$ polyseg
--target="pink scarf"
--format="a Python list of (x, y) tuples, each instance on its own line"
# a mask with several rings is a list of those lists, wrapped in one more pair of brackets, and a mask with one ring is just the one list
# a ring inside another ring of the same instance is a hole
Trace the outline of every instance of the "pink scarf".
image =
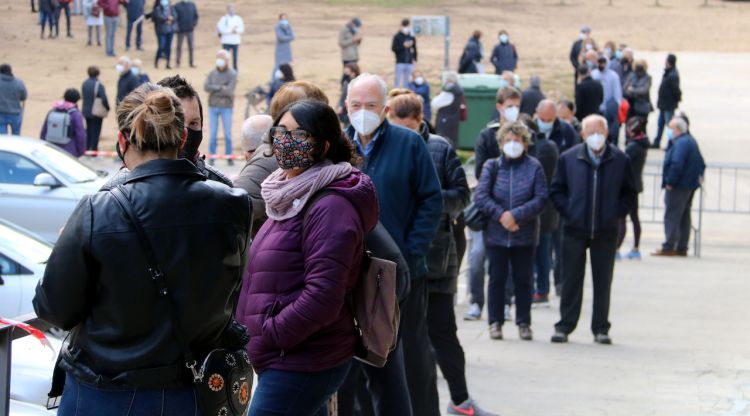
[(299, 214), (303, 209), (307, 200), (314, 194), (336, 180), (346, 177), (352, 172), (352, 166), (346, 162), (335, 164), (327, 160), (309, 168), (299, 175), (288, 180), (283, 170), (278, 169), (266, 178), (261, 185), (261, 195), (265, 201), (267, 217), (279, 221), (291, 218)]

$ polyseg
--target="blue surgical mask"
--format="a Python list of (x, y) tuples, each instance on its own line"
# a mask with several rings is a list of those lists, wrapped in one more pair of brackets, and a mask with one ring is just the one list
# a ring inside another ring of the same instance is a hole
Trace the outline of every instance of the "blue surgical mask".
[(139, 76), (140, 72), (140, 69), (136, 67), (132, 67), (131, 70), (132, 74), (136, 76)]
[(169, 0), (161, 0), (161, 2), (160, 2), (163, 7), (167, 7), (169, 4)]
[(289, 21), (286, 19), (282, 19), (281, 21), (280, 19), (280, 24), (283, 26), (287, 26), (289, 25)]
[(668, 128), (666, 131), (666, 135), (668, 140), (669, 141), (673, 140), (674, 136), (674, 133), (672, 128)]
[(547, 134), (552, 131), (553, 126), (555, 122), (545, 122), (541, 120), (537, 120), (536, 122), (540, 132), (546, 135)]
[(623, 51), (619, 50), (618, 49), (615, 53), (615, 58), (619, 60), (621, 60), (624, 56), (624, 55)]
[(508, 43), (509, 39), (508, 35), (504, 34), (501, 34), (499, 37), (500, 42), (504, 44), (507, 43)]

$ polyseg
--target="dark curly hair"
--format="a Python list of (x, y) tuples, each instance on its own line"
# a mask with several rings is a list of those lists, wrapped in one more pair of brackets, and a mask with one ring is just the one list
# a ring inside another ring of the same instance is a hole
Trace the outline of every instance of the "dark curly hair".
[(167, 77), (157, 82), (157, 85), (172, 89), (175, 95), (180, 99), (190, 99), (195, 97), (198, 103), (200, 115), (201, 127), (203, 124), (203, 110), (200, 98), (197, 92), (191, 84), (184, 78), (179, 75), (175, 75), (173, 76)]

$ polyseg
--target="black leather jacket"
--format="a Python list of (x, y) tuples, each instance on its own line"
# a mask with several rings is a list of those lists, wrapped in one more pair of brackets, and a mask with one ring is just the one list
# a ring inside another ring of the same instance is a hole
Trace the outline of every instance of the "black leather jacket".
[[(161, 388), (184, 386), (190, 382), (182, 360), (181, 348), (175, 337), (167, 302), (157, 296), (156, 287), (149, 274), (143, 249), (128, 218), (124, 214), (111, 193), (105, 189), (83, 198), (71, 216), (49, 259), (44, 276), (37, 287), (33, 304), (39, 317), (71, 332), (70, 345), (62, 351), (61, 367), (76, 378), (99, 386)], [(123, 187), (153, 246), (177, 310), (177, 321), (194, 355), (200, 357), (218, 346), (226, 345), (225, 330), (231, 322), (246, 260), (251, 220), (248, 197), (245, 192), (206, 179), (189, 160), (159, 160), (148, 161), (127, 174)]]

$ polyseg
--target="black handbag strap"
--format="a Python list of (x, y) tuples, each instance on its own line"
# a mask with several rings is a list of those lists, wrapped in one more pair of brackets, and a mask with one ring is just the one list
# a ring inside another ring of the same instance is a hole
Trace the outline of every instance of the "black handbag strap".
[(186, 362), (186, 367), (191, 370), (196, 381), (202, 378), (195, 368), (197, 364), (186, 340), (187, 339), (181, 329), (177, 317), (176, 306), (171, 296), (169, 296), (169, 288), (167, 284), (165, 276), (159, 264), (152, 246), (143, 226), (133, 209), (132, 205), (125, 193), (123, 185), (119, 185), (109, 190), (126, 216), (128, 217), (134, 228), (142, 249), (146, 257), (148, 271), (157, 288), (157, 295), (167, 303), (174, 334), (179, 344)]

